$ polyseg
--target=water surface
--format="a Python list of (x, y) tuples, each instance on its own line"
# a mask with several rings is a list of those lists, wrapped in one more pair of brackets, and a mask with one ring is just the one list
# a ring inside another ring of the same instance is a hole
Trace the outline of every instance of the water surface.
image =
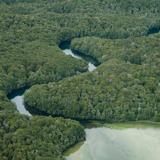
[(86, 140), (79, 150), (65, 158), (68, 160), (160, 160), (160, 128), (144, 127), (146, 128), (128, 128), (122, 129), (110, 128), (103, 127), (99, 128), (85, 129), (86, 135)]
[[(79, 56), (81, 55), (76, 54), (71, 50), (70, 46), (70, 42), (65, 41), (67, 42), (63, 42), (60, 46), (61, 49), (64, 54), (69, 55), (75, 58), (80, 59), (84, 59), (84, 57)], [(93, 63), (88, 60), (87, 59), (88, 63), (88, 71), (91, 72), (95, 70), (96, 68), (96, 67)]]
[(17, 108), (18, 111), (22, 114), (30, 116), (32, 115), (28, 112), (30, 111), (27, 111), (26, 107), (25, 109), (24, 100), (24, 95), (19, 95), (15, 96), (15, 97), (11, 99), (11, 102), (15, 104)]
[(83, 59), (79, 56), (74, 54), (71, 49), (66, 49), (62, 50), (63, 52), (64, 53), (67, 55), (69, 55), (73, 57), (79, 59)]

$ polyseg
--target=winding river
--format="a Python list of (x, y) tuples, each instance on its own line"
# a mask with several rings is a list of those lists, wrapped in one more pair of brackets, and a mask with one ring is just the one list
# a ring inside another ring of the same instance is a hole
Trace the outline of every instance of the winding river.
[(26, 88), (22, 88), (24, 89), (20, 89), (15, 92), (12, 93), (9, 97), (9, 98), (11, 101), (11, 102), (15, 104), (17, 109), (21, 114), (29, 116), (32, 116), (30, 112), (27, 110), (26, 109), (24, 103), (24, 92), (28, 91), (28, 89)]
[[(63, 52), (64, 53), (67, 55), (69, 55), (75, 58), (80, 59), (84, 59), (78, 55), (74, 54), (71, 49), (64, 49)], [(97, 68), (96, 67), (93, 63), (89, 62), (88, 63), (88, 71), (92, 72), (93, 71)]]
[[(16, 105), (17, 109), (21, 114), (29, 116), (32, 116), (30, 112), (29, 114), (29, 111), (26, 110), (24, 103), (24, 92), (28, 91), (27, 90), (25, 87), (24, 89), (20, 89), (12, 93), (9, 97), (9, 98), (13, 104), (14, 103)], [(70, 42), (63, 42), (60, 46), (60, 47), (62, 51), (65, 55), (71, 56), (78, 59), (85, 59), (83, 58), (79, 55), (75, 54), (71, 49), (70, 46)], [(91, 72), (95, 70), (96, 68), (96, 67), (92, 62), (88, 61), (88, 71)]]
[[(136, 125), (133, 125), (129, 127), (119, 128), (111, 128), (107, 126), (104, 127), (85, 129), (86, 135), (86, 140), (76, 152), (75, 147), (71, 148), (68, 155), (65, 155), (67, 160), (160, 160), (160, 128), (156, 128), (151, 125), (144, 127), (140, 127)], [(16, 105), (17, 109), (20, 113), (29, 116), (33, 116), (25, 109), (24, 102), (24, 93), (28, 90), (22, 89), (14, 93), (9, 97), (12, 102)], [(64, 44), (60, 47), (64, 54), (71, 56), (78, 59), (85, 59), (78, 54), (73, 53), (68, 44), (68, 43)], [(88, 71), (93, 72), (97, 67), (90, 61), (88, 61)]]
[[(89, 57), (88, 59), (86, 59), (79, 54), (74, 53), (71, 49), (70, 46), (70, 42), (66, 42), (68, 41), (64, 42), (60, 45), (60, 47), (62, 50), (64, 54), (69, 55), (77, 59), (83, 59), (87, 61), (88, 63), (88, 71), (91, 72), (95, 70), (96, 68), (96, 67), (93, 63), (93, 61), (92, 63), (90, 59), (89, 61)], [(93, 60), (94, 61), (93, 59), (92, 62)]]

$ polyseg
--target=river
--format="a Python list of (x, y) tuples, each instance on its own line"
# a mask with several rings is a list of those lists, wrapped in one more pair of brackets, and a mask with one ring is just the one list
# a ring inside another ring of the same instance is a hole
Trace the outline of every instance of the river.
[(79, 54), (77, 54), (72, 51), (70, 46), (70, 42), (66, 42), (68, 41), (64, 42), (60, 45), (60, 47), (62, 50), (64, 54), (69, 55), (77, 59), (82, 59), (88, 62), (88, 71), (91, 72), (95, 70), (96, 68), (95, 64), (94, 63), (93, 64), (94, 60), (90, 58), (85, 59), (84, 55), (83, 57)]
[[(64, 49), (63, 52), (64, 53), (67, 55), (69, 55), (75, 58), (80, 59), (84, 59), (78, 55), (74, 54), (71, 49)], [(96, 67), (93, 63), (89, 62), (88, 63), (88, 71), (91, 72), (95, 70), (96, 68)]]
[[(84, 143), (77, 151), (66, 156), (66, 160), (159, 160), (160, 148), (160, 130), (159, 128), (155, 128), (150, 125), (151, 126), (149, 126), (145, 128), (138, 128), (134, 126), (130, 128), (119, 129), (115, 128), (101, 127), (97, 128), (85, 129), (86, 135), (86, 140)], [(27, 90), (28, 89), (23, 89), (15, 92), (9, 97), (12, 102), (16, 105), (18, 111), (22, 114), (29, 116), (32, 114), (28, 112), (25, 107), (24, 102), (24, 94)], [(64, 45), (63, 48), (61, 48), (64, 54), (69, 55), (75, 58), (80, 59), (85, 59), (82, 57), (72, 52), (72, 50), (68, 47)], [(88, 71), (93, 72), (96, 68), (96, 66), (90, 61), (88, 61)], [(74, 147), (73, 148), (75, 151)]]
[[(24, 92), (25, 92), (29, 89), (23, 88), (25, 89), (20, 89), (12, 93), (9, 97), (9, 98), (13, 104), (14, 103), (16, 105), (17, 109), (20, 113), (24, 115), (31, 116), (31, 112), (30, 114), (29, 111), (26, 110), (24, 103)], [(83, 58), (79, 55), (75, 54), (71, 49), (70, 46), (70, 42), (63, 42), (60, 46), (60, 47), (62, 51), (65, 55), (72, 56), (73, 58), (80, 59), (85, 59)], [(91, 72), (95, 70), (96, 68), (96, 67), (92, 62), (88, 61), (88, 71)]]
[(21, 114), (29, 116), (32, 116), (31, 113), (29, 113), (25, 107), (24, 102), (24, 92), (28, 91), (28, 88), (23, 88), (15, 91), (10, 95), (9, 96), (9, 100), (10, 98), (11, 102), (15, 104), (17, 109)]

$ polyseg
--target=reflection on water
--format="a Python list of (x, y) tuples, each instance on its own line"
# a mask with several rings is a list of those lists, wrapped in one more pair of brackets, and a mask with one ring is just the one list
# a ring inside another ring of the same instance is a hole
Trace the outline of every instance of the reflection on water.
[(71, 49), (64, 49), (63, 51), (66, 55), (70, 55), (75, 58), (79, 59), (83, 59), (79, 56), (74, 54)]
[[(73, 53), (71, 49), (66, 49), (62, 50), (63, 52), (64, 53), (67, 55), (71, 55), (73, 57), (78, 59), (82, 59), (82, 57), (80, 57), (80, 56)], [(88, 65), (88, 71), (91, 72), (95, 70), (96, 68), (96, 67), (93, 63), (89, 62)]]
[(93, 71), (96, 69), (96, 66), (93, 64), (89, 62), (88, 67), (88, 71), (92, 72)]
[(159, 160), (160, 158), (160, 129), (156, 128), (143, 128), (139, 129), (135, 128), (123, 129), (124, 130), (105, 128), (94, 128), (92, 129), (86, 129), (86, 140), (85, 142), (78, 151), (74, 153), (67, 157), (65, 158), (68, 160)]
[(19, 96), (15, 96), (12, 100), (11, 98), (11, 102), (13, 102), (16, 106), (18, 111), (22, 114), (30, 116), (32, 115), (26, 110), (24, 103), (24, 96), (22, 95), (17, 95)]

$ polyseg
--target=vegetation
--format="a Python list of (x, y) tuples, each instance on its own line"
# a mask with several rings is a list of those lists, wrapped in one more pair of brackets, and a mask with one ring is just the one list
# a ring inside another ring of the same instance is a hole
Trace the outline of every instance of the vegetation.
[[(62, 159), (62, 152), (72, 145), (79, 141), (84, 139), (84, 133), (83, 129), (76, 121), (59, 118), (58, 116), (69, 118), (86, 120), (87, 119), (93, 119), (113, 121), (148, 120), (160, 121), (160, 74), (159, 70), (160, 64), (160, 50), (159, 46), (160, 38), (160, 17), (160, 0), (100, 0), (4, 0), (0, 0), (0, 126), (0, 159), (4, 160), (11, 159), (33, 159), (37, 160), (44, 159)], [(31, 119), (18, 113), (15, 106), (10, 102), (7, 96), (15, 90), (21, 88), (33, 86), (25, 95), (25, 102), (29, 110), (57, 117), (57, 118), (36, 116)], [(101, 64), (93, 73), (82, 73), (87, 71), (87, 63), (83, 60), (78, 60), (63, 54), (59, 47), (62, 42), (72, 40), (71, 48), (81, 54), (90, 56)]]
[(15, 160), (30, 159), (40, 160), (41, 159), (46, 160), (50, 159), (55, 160), (61, 160), (63, 159), (62, 155), (63, 151), (74, 144), (79, 141), (84, 140), (84, 136), (85, 136), (83, 128), (79, 123), (71, 120), (65, 120), (62, 118), (57, 118), (55, 119), (51, 117), (34, 117), (30, 120), (28, 117), (22, 116), (18, 114), (10, 114), (6, 115), (2, 113), (0, 115), (0, 125), (1, 147), (0, 158), (6, 160), (11, 159)]
[(71, 76), (77, 73), (78, 72), (83, 72), (87, 70), (86, 63), (76, 60), (70, 57), (67, 57), (61, 53), (57, 47), (48, 46), (43, 43), (37, 42), (33, 41), (35, 42), (29, 42), (25, 44), (17, 44), (15, 48), (15, 46), (10, 46), (6, 48), (5, 47), (4, 45), (0, 48), (5, 50), (1, 52), (0, 59), (1, 63), (0, 70), (1, 70), (0, 75), (0, 90), (2, 90), (6, 92), (6, 93), (10, 93), (12, 90), (20, 88), (25, 86), (29, 86), (34, 84), (36, 83), (40, 84), (41, 83), (46, 83), (52, 81), (57, 81), (64, 78), (64, 77)]
[(141, 65), (147, 65), (151, 67), (156, 67), (157, 71), (160, 66), (160, 53), (159, 55), (160, 47), (159, 45), (160, 41), (160, 34), (158, 33), (159, 34), (154, 34), (154, 36), (145, 37), (131, 38), (114, 40), (104, 39), (93, 37), (78, 38), (73, 40), (72, 43), (72, 49), (81, 53), (87, 56), (90, 56), (97, 60), (98, 62), (102, 63), (107, 61), (108, 60), (116, 58), (124, 61), (127, 63), (129, 63)]
[[(68, 117), (76, 119), (89, 119), (106, 120), (111, 122), (116, 121), (146, 120), (159, 120), (160, 113), (159, 102), (159, 92), (160, 88), (159, 81), (159, 70), (155, 70), (155, 67), (137, 65), (123, 62), (117, 59), (111, 59), (102, 65), (94, 72), (85, 74), (61, 81), (55, 84), (44, 85), (40, 86), (34, 86), (25, 96), (25, 101), (28, 108), (36, 108), (41, 110), (51, 115), (56, 116), (61, 116)], [(37, 94), (37, 90), (39, 91)]]

